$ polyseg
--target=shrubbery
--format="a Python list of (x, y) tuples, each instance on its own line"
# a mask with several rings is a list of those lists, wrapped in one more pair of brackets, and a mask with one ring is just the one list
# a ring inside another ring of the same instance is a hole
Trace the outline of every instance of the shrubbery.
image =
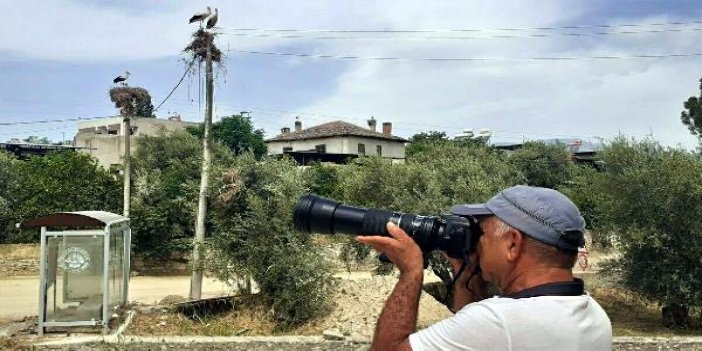
[[(572, 164), (562, 147), (531, 144), (511, 155), (474, 143), (450, 143), (437, 134), (434, 139), (421, 143), (404, 163), (392, 164), (384, 158), (362, 157), (345, 166), (318, 164), (302, 169), (289, 160), (256, 159), (250, 152), (235, 156), (228, 147), (216, 144), (208, 203), (207, 239), (208, 269), (231, 284), (250, 276), (281, 326), (297, 325), (326, 312), (331, 291), (331, 269), (309, 236), (292, 231), (292, 208), (306, 190), (353, 205), (430, 215), (443, 214), (454, 204), (482, 202), (508, 186), (526, 183), (557, 188), (567, 194), (580, 208), (597, 245), (616, 247), (622, 256), (609, 265), (627, 287), (651, 297), (670, 310), (702, 305), (702, 160), (690, 152), (662, 147), (654, 141), (632, 141), (620, 138), (606, 145), (601, 154), (605, 166), (601, 170)], [(162, 258), (188, 254), (192, 248), (201, 164), (201, 143), (196, 137), (183, 132), (136, 139), (140, 147), (133, 157), (133, 195), (132, 220), (134, 251), (145, 256)], [(122, 197), (121, 180), (100, 167), (90, 156), (79, 153), (55, 153), (22, 161), (0, 152), (0, 241), (37, 241), (33, 230), (19, 236), (14, 223), (55, 211), (104, 210), (120, 213)], [(365, 258), (370, 252), (366, 246), (350, 245), (345, 248), (346, 257)], [(430, 264), (439, 271), (447, 267), (434, 257)]]
[(98, 165), (97, 161), (87, 154), (72, 152), (55, 152), (42, 156), (34, 156), (25, 161), (20, 161), (5, 153), (0, 154), (0, 212), (0, 242), (39, 242), (38, 230), (19, 230), (14, 228), (14, 224), (54, 212), (67, 211), (100, 210), (114, 212), (121, 207), (122, 197), (120, 183), (106, 170)]
[(223, 191), (215, 198), (215, 204), (211, 210), (214, 232), (209, 242), (211, 257), (209, 268), (221, 278), (228, 281), (249, 276), (257, 283), (261, 293), (272, 308), (275, 318), (284, 326), (297, 325), (323, 313), (327, 308), (328, 298), (331, 292), (331, 269), (317, 249), (311, 243), (310, 236), (292, 230), (292, 212), (296, 202), (304, 192), (302, 173), (291, 160), (281, 160), (267, 159), (257, 163), (252, 154), (246, 154), (237, 158), (235, 165), (225, 172), (225, 181), (222, 186)]

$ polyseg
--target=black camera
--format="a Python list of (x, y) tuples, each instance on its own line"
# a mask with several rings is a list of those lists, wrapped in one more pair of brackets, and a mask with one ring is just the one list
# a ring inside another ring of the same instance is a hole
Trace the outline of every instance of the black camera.
[(474, 251), (479, 237), (482, 233), (476, 218), (451, 215), (435, 216), (426, 216), (344, 205), (339, 202), (312, 194), (307, 194), (300, 199), (294, 210), (294, 223), (295, 229), (306, 233), (362, 235), (378, 235), (389, 236), (385, 224), (390, 221), (396, 224), (406, 232), (418, 245), (424, 254), (437, 249), (445, 251), (450, 258), (465, 258)]

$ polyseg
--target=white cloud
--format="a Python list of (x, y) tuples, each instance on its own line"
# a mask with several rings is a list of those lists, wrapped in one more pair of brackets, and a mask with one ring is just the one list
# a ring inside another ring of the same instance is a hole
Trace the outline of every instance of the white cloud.
[[(669, 145), (679, 142), (690, 148), (697, 142), (678, 121), (683, 99), (696, 93), (700, 58), (678, 59), (432, 63), (428, 62), (396, 62), (348, 61), (347, 70), (338, 77), (334, 87), (318, 87), (326, 96), (299, 110), (307, 125), (327, 121), (330, 117), (304, 113), (309, 111), (335, 116), (341, 115), (358, 124), (372, 115), (381, 120), (393, 120), (397, 134), (406, 136), (432, 129), (444, 130), (453, 135), (466, 127), (494, 129), (497, 139), (534, 138), (561, 135), (610, 136), (620, 132), (640, 137), (652, 131), (655, 137)], [(295, 40), (276, 38), (248, 38), (229, 35), (231, 28), (427, 29), (523, 27), (571, 24), (583, 14), (593, 13), (594, 2), (569, 2), (550, 0), (522, 2), (467, 1), (286, 1), (266, 2), (248, 0), (244, 1), (214, 1), (207, 3), (220, 9), (224, 32), (220, 37), (220, 46), (249, 50), (350, 54), (359, 56), (404, 57), (521, 57), (680, 53), (696, 51), (702, 32), (659, 33), (582, 37), (556, 36), (545, 38), (450, 40)], [(108, 7), (54, 0), (21, 2), (0, 2), (0, 11), (9, 15), (3, 19), (0, 51), (31, 58), (75, 62), (144, 60), (177, 55), (186, 43), (193, 28), (185, 22), (192, 13), (204, 7), (206, 3), (181, 2), (158, 10), (128, 11), (118, 6)], [(664, 22), (676, 19), (661, 16), (626, 20), (606, 19), (612, 23), (641, 23)], [(271, 118), (265, 128), (272, 131), (292, 122), (281, 118)], [(283, 58), (295, 69), (304, 58)], [(465, 32), (453, 35), (469, 36), (497, 34)]]

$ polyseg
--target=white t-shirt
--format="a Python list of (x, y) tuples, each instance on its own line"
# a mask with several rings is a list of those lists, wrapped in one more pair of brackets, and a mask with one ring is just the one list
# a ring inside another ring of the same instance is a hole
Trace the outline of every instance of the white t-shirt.
[(452, 317), (410, 335), (409, 340), (413, 351), (436, 350), (599, 350), (611, 350), (612, 340), (611, 322), (605, 312), (597, 302), (588, 295), (579, 296), (543, 296), (518, 299), (495, 297), (467, 305)]

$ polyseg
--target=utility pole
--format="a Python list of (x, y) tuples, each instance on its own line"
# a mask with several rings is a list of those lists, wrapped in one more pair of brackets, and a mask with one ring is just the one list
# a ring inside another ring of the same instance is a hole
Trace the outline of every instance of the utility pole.
[(123, 124), (122, 128), (124, 136), (124, 152), (123, 165), (124, 179), (123, 192), (124, 190), (123, 199), (123, 216), (129, 218), (130, 212), (130, 200), (131, 196), (130, 187), (131, 189), (130, 177), (131, 173), (130, 168), (130, 140), (131, 134), (130, 117), (131, 116), (127, 115), (123, 117)]
[(213, 33), (206, 33), (207, 42), (206, 51), (206, 106), (204, 126), (203, 145), (203, 156), (200, 188), (198, 208), (196, 223), (195, 238), (193, 244), (192, 276), (191, 279), (190, 300), (200, 299), (202, 286), (203, 274), (201, 255), (203, 248), (205, 233), (205, 223), (207, 207), (206, 195), (209, 181), (209, 176), (211, 165), (211, 135), (213, 100), (213, 88), (214, 90), (213, 78), (212, 57)]

